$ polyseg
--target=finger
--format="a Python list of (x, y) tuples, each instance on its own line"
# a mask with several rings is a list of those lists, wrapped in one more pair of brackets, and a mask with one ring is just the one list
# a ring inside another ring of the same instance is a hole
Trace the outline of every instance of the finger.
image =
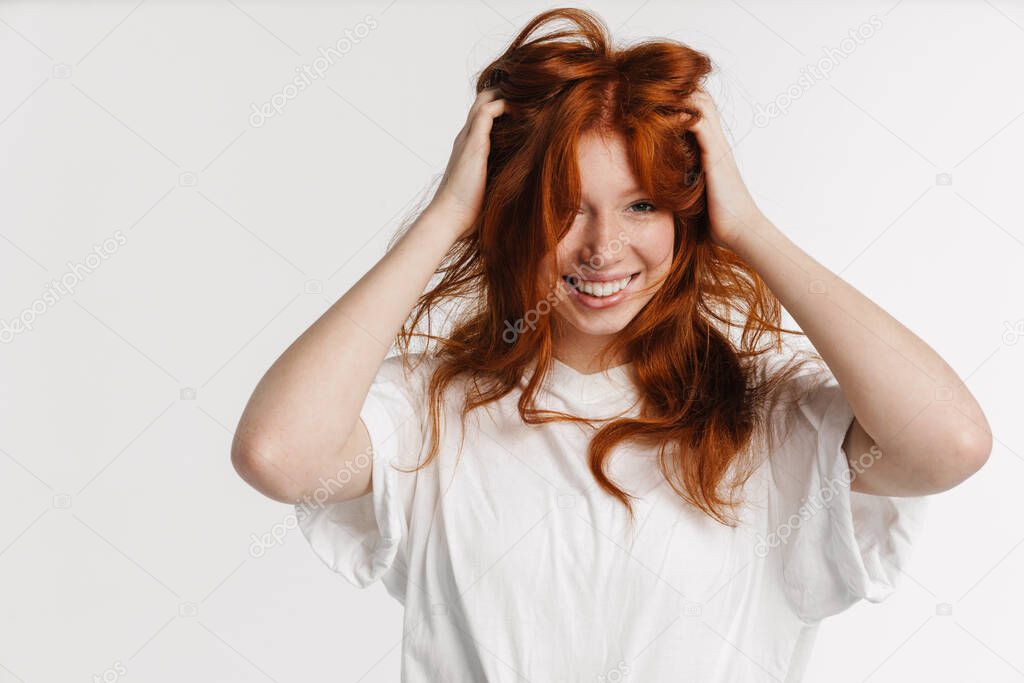
[(507, 110), (507, 101), (502, 97), (480, 104), (474, 113), (474, 120), (490, 120), (499, 116)]
[(482, 105), (482, 109), (493, 118), (495, 118), (503, 113), (507, 110), (507, 100), (503, 98), (497, 98)]
[(476, 96), (470, 108), (469, 116), (472, 117), (480, 108), (482, 106), (500, 97), (500, 89), (496, 86), (492, 86), (492, 87), (481, 90)]
[(507, 111), (507, 101), (503, 99), (496, 99), (481, 105), (470, 125), (471, 131), (475, 132), (479, 131), (480, 134), (489, 135), (494, 119), (503, 114)]

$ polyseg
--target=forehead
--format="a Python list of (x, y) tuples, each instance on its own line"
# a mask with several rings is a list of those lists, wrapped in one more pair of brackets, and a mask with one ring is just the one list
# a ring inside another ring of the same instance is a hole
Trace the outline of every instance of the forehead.
[(629, 161), (629, 156), (626, 139), (621, 133), (600, 133), (592, 132), (581, 136), (578, 145), (577, 156), (582, 192), (586, 195), (600, 197), (610, 192), (616, 193), (633, 191), (638, 188), (638, 182)]

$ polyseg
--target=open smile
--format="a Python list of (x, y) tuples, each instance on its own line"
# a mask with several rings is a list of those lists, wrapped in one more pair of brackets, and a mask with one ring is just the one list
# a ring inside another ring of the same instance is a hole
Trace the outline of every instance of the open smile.
[(577, 275), (563, 275), (562, 279), (568, 285), (567, 289), (575, 299), (588, 308), (601, 309), (613, 306), (625, 299), (633, 288), (634, 283), (639, 275), (639, 271), (632, 273), (615, 273), (584, 279)]

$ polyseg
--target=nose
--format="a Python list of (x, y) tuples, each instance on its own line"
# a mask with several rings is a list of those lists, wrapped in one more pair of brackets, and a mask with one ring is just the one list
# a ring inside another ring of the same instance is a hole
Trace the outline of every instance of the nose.
[(589, 264), (594, 268), (603, 269), (619, 260), (622, 249), (614, 246), (621, 243), (620, 226), (609, 215), (595, 212), (582, 216), (584, 223), (580, 243), (579, 256), (582, 262)]

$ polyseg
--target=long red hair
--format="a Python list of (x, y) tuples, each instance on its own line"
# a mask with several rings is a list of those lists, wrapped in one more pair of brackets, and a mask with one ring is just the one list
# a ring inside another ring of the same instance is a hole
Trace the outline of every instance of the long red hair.
[[(752, 441), (770, 434), (766, 422), (778, 388), (799, 369), (799, 362), (767, 376), (754, 361), (762, 354), (781, 349), (781, 333), (803, 334), (780, 327), (781, 305), (756, 273), (734, 253), (710, 240), (702, 159), (695, 136), (684, 127), (700, 114), (684, 102), (713, 68), (707, 55), (672, 40), (653, 40), (622, 48), (613, 47), (603, 21), (583, 9), (564, 8), (545, 11), (529, 22), (504, 53), (479, 73), (475, 90), (498, 86), (508, 108), (493, 124), (483, 208), (472, 231), (455, 243), (436, 271), (437, 283), (420, 298), (397, 339), (398, 348), (409, 358), (414, 338), (424, 338), (438, 362), (429, 382), (430, 450), (418, 471), (437, 455), (446, 387), (459, 376), (470, 377), (461, 413), (464, 426), (466, 413), (521, 389), (517, 410), (527, 425), (563, 420), (593, 424), (584, 418), (535, 408), (535, 397), (552, 359), (554, 315), (535, 315), (529, 326), (516, 325), (560, 284), (557, 265), (542, 273), (542, 257), (551, 253), (572, 224), (581, 193), (576, 149), (581, 135), (594, 131), (624, 134), (632, 166), (644, 192), (674, 213), (675, 250), (670, 272), (653, 297), (606, 349), (609, 358), (623, 353), (632, 361), (642, 409), (636, 417), (611, 420), (599, 427), (589, 443), (589, 466), (601, 488), (621, 501), (632, 515), (631, 497), (604, 473), (614, 446), (630, 439), (658, 448), (660, 470), (679, 497), (722, 523), (736, 525), (726, 512), (740, 502), (735, 494), (757, 466)], [(430, 331), (432, 314), (450, 303), (451, 332), (437, 336)], [(534, 37), (542, 26), (565, 20), (569, 25)], [(535, 368), (524, 388), (520, 383), (527, 368)], [(729, 337), (733, 330), (742, 330), (736, 342)]]

